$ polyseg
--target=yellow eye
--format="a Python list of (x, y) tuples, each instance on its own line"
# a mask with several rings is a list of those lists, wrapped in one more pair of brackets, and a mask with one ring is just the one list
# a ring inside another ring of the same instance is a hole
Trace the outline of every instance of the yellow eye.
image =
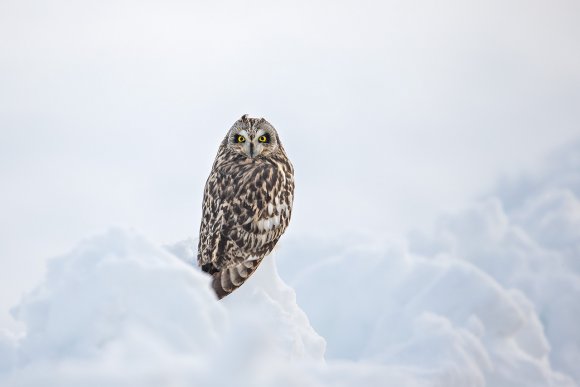
[(263, 135), (264, 136), (261, 136), (258, 138), (259, 142), (264, 143), (268, 142), (267, 141), (267, 137)]
[(237, 142), (240, 143), (246, 142), (245, 141), (245, 137), (241, 135), (240, 134), (237, 138)]

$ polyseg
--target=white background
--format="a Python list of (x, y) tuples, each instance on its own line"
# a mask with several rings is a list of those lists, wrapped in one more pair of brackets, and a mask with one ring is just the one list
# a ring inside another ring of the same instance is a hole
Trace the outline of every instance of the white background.
[(81, 238), (114, 225), (132, 227), (160, 244), (197, 234), (203, 186), (219, 143), (230, 125), (244, 113), (265, 117), (276, 126), (296, 169), (297, 187), (291, 234), (340, 235), (355, 232), (377, 235), (398, 235), (430, 224), (439, 212), (458, 209), (492, 187), (499, 176), (535, 169), (540, 157), (580, 136), (580, 3), (573, 1), (412, 1), (293, 2), (284, 5), (268, 2), (9, 1), (1, 0), (0, 13), (0, 324), (10, 324), (7, 309), (44, 274), (44, 259), (66, 252)]

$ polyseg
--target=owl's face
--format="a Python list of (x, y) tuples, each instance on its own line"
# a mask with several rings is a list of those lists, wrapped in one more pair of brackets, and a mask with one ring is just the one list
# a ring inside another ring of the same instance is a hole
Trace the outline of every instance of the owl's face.
[(269, 156), (279, 150), (280, 146), (277, 133), (273, 126), (263, 118), (248, 118), (246, 114), (242, 118), (235, 122), (228, 134), (227, 139), (227, 147), (232, 151), (243, 155), (252, 159)]

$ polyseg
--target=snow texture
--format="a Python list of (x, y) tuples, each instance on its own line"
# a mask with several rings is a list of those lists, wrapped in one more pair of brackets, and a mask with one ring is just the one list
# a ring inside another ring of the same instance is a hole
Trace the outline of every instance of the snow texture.
[(502, 182), (496, 192), (463, 211), (442, 217), (431, 231), (415, 232), (404, 241), (384, 241), (354, 235), (336, 242), (308, 237), (285, 241), (275, 256), (268, 257), (245, 285), (219, 303), (209, 287), (209, 278), (194, 266), (195, 242), (193, 238), (161, 249), (133, 232), (116, 229), (85, 240), (67, 254), (50, 261), (46, 278), (11, 311), (26, 329), (20, 334), (0, 329), (0, 386), (130, 386), (223, 386), (460, 386), (578, 386), (580, 381), (580, 330), (576, 329), (580, 314), (580, 156), (573, 146), (540, 175)]

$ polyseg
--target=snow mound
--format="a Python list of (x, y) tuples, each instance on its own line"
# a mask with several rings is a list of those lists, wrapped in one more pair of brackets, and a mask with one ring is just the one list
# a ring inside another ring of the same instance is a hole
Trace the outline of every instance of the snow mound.
[(556, 155), (543, 173), (535, 176), (521, 176), (518, 180), (502, 182), (497, 193), (460, 213), (442, 217), (436, 227), (435, 231), (428, 234), (418, 233), (413, 236), (411, 246), (414, 251), (441, 259), (447, 257), (456, 257), (467, 260), (494, 278), (505, 287), (517, 289), (529, 299), (539, 319), (551, 348), (549, 358), (555, 369), (571, 375), (576, 381), (580, 383), (580, 331), (577, 324), (580, 319), (580, 144), (576, 144)]
[[(552, 369), (548, 358), (550, 347), (532, 303), (521, 291), (505, 288), (486, 273), (470, 263), (459, 259), (429, 259), (379, 245), (372, 249), (366, 242), (363, 247), (345, 248), (343, 253), (323, 259), (290, 279), (298, 295), (298, 301), (308, 315), (313, 326), (328, 341), (327, 358), (388, 365), (403, 369), (412, 369), (429, 378), (430, 385), (445, 386), (551, 386), (574, 386), (572, 379)], [(293, 257), (291, 252), (282, 257), (281, 268)], [(320, 283), (333, 285), (320, 287)]]
[[(335, 386), (509, 386), (574, 386), (574, 381), (552, 369), (548, 357), (551, 350), (533, 305), (521, 290), (507, 289), (469, 261), (451, 258), (428, 259), (382, 244), (361, 243), (360, 247), (348, 247), (316, 262), (306, 255), (293, 255), (293, 263), (307, 266), (293, 278), (303, 310), (297, 305), (295, 292), (279, 278), (273, 257), (268, 257), (243, 287), (220, 302), (211, 291), (208, 277), (191, 265), (195, 243), (191, 239), (162, 250), (131, 232), (115, 230), (85, 241), (67, 255), (50, 261), (45, 281), (13, 308), (13, 315), (27, 327), (24, 335), (16, 338), (8, 332), (0, 333), (0, 386), (79, 385), (105, 386), (148, 385)], [(328, 341), (328, 354), (324, 361), (325, 342), (312, 326)]]
[[(306, 317), (294, 301), (294, 293), (278, 279), (273, 262), (268, 260), (261, 271), (245, 289), (225, 303), (219, 303), (210, 288), (208, 277), (169, 253), (152, 245), (140, 236), (120, 230), (112, 230), (105, 234), (85, 241), (67, 255), (50, 261), (45, 282), (28, 295), (13, 310), (14, 317), (26, 326), (25, 336), (15, 338), (6, 333), (0, 335), (0, 385), (105, 385), (180, 385), (184, 383), (227, 385), (239, 378), (251, 384), (260, 384), (253, 374), (268, 381), (269, 375), (255, 370), (265, 362), (274, 369), (288, 361), (307, 361), (314, 364), (323, 360), (325, 342), (310, 326)], [(229, 369), (227, 373), (217, 372), (223, 363)], [(267, 289), (256, 286), (262, 276)]]
[[(250, 326), (256, 322), (260, 324), (255, 333), (239, 331), (241, 336), (255, 334), (257, 340), (276, 342), (276, 346), (269, 349), (276, 351), (281, 351), (281, 355), (288, 356), (292, 359), (305, 359), (317, 361), (323, 361), (326, 343), (312, 328), (306, 315), (297, 305), (295, 292), (279, 278), (273, 256), (269, 257), (261, 263), (259, 270), (246, 281), (243, 286), (222, 300), (220, 304), (227, 310), (231, 319), (236, 320), (236, 325), (245, 320)], [(196, 251), (197, 240), (188, 239), (165, 248), (189, 265), (196, 265)]]

